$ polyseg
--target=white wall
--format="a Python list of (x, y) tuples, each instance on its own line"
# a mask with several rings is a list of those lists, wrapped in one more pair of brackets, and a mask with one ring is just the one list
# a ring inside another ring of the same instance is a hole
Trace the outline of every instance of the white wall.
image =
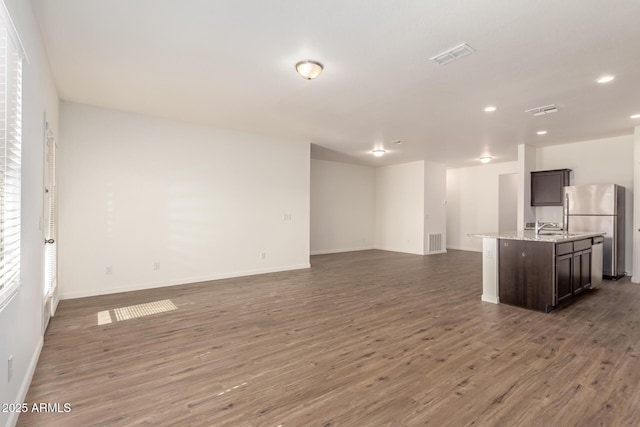
[(377, 249), (418, 254), (423, 254), (424, 248), (424, 183), (425, 179), (424, 170), (424, 160), (397, 165), (380, 167), (375, 170), (376, 182), (376, 222), (375, 245)]
[[(442, 164), (426, 161), (424, 161), (424, 243), (423, 254), (446, 252), (446, 227), (446, 166)], [(429, 234), (442, 234), (441, 250), (430, 250), (429, 245)]]
[[(21, 266), (22, 284), (20, 292), (0, 313), (0, 403), (23, 402), (37, 361), (42, 343), (43, 263), (43, 232), (40, 226), (40, 221), (43, 214), (44, 113), (55, 133), (58, 126), (58, 100), (42, 41), (30, 2), (22, 0), (5, 0), (23, 43), (30, 62), (23, 65), (22, 208)], [(17, 415), (0, 411), (0, 425), (13, 425), (17, 419)], [(13, 354), (14, 373), (11, 382), (7, 381), (7, 359)]]
[(571, 185), (580, 185), (610, 183), (615, 183), (633, 189), (633, 168), (634, 136), (631, 134), (623, 136), (538, 148), (536, 154), (536, 170), (546, 170), (566, 168), (572, 169)]
[[(309, 142), (283, 141), (265, 136), (218, 129), (83, 105), (65, 102), (61, 104), (60, 130), (65, 146), (60, 156), (59, 277), (62, 298), (79, 297), (274, 271), (309, 267)], [(154, 262), (160, 262), (160, 270), (154, 271)], [(105, 274), (107, 265), (112, 268), (112, 274)]]
[[(626, 187), (627, 208), (626, 217), (626, 272), (632, 272), (632, 250), (633, 224), (632, 220), (634, 135), (623, 136), (540, 148), (535, 150), (535, 166), (532, 170), (547, 170), (565, 168), (572, 169), (572, 184), (578, 185), (602, 183), (615, 183)], [(518, 173), (518, 162), (511, 162), (447, 170), (447, 220), (448, 248), (481, 251), (480, 239), (466, 237), (467, 233), (498, 231), (498, 174)], [(553, 221), (562, 221), (562, 211), (560, 207), (545, 207), (534, 210), (538, 219)], [(529, 161), (531, 157), (530, 153), (525, 160)]]
[(311, 159), (311, 217), (310, 221), (311, 233), (310, 241), (311, 247), (311, 254), (317, 254), (369, 249), (374, 248), (375, 206), (375, 171), (373, 167), (356, 165), (329, 161)]
[(502, 174), (498, 176), (499, 184), (499, 208), (498, 231), (502, 232), (509, 231), (514, 231), (518, 229), (517, 225), (518, 221), (518, 177), (516, 173), (509, 174)]
[[(580, 185), (613, 183), (624, 186), (626, 190), (625, 243), (625, 271), (631, 274), (633, 262), (633, 212), (634, 166), (634, 134), (624, 136), (539, 148), (536, 154), (536, 170), (548, 170), (566, 168), (572, 169), (571, 178), (571, 185)], [(540, 207), (535, 209), (538, 219), (558, 222), (562, 222), (562, 207)]]
[(499, 175), (504, 174), (517, 173), (518, 167), (517, 161), (482, 165), (471, 167), (447, 170), (447, 248), (474, 251), (482, 251), (482, 239), (467, 237), (468, 233), (489, 232), (498, 231), (499, 207)]
[[(634, 210), (632, 230), (633, 242), (633, 262), (632, 281), (635, 283), (640, 283), (640, 234), (634, 230), (640, 230), (640, 197), (635, 197), (633, 202)], [(634, 188), (640, 188), (640, 125), (634, 128), (634, 149), (633, 153), (634, 173)]]
[(527, 224), (535, 221), (535, 208), (531, 206), (531, 171), (536, 170), (536, 148), (525, 144), (518, 144), (518, 170), (517, 172), (518, 176), (517, 199), (518, 197), (517, 212), (517, 230), (523, 230)]

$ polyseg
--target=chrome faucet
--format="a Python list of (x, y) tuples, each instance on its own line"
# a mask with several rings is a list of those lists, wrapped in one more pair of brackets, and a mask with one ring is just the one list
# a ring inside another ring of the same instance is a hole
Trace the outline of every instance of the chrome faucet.
[(553, 226), (557, 227), (557, 225), (556, 223), (548, 222), (540, 222), (537, 220), (536, 219), (535, 226), (535, 234), (538, 235), (541, 230), (548, 226)]

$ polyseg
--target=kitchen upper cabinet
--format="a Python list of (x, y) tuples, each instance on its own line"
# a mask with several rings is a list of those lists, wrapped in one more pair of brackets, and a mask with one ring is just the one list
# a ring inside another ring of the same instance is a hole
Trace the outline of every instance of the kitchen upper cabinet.
[(563, 186), (570, 186), (570, 169), (560, 169), (554, 170), (531, 172), (531, 206), (562, 206), (563, 202), (562, 198), (563, 192)]

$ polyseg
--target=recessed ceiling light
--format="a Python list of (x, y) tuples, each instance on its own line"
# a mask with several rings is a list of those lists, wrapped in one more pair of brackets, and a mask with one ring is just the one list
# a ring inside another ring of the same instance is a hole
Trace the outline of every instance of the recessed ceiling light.
[(640, 114), (633, 114), (635, 115), (631, 115), (630, 118), (633, 119), (638, 119), (640, 118)]
[(547, 133), (547, 131), (545, 130), (539, 130), (541, 131), (537, 131), (536, 134), (539, 135), (546, 135)]
[(496, 111), (497, 108), (494, 106), (488, 106), (484, 108), (484, 111), (487, 112), (492, 112)]
[(314, 79), (319, 76), (323, 69), (323, 65), (316, 61), (308, 60), (304, 60), (298, 62), (295, 67), (297, 72), (304, 78), (308, 80)]
[(382, 156), (387, 152), (383, 149), (376, 149), (372, 151), (372, 152), (375, 157), (380, 157)]
[(490, 162), (492, 159), (492, 157), (490, 156), (484, 156), (479, 158), (480, 162), (485, 164)]
[(615, 76), (611, 75), (606, 75), (597, 79), (596, 82), (602, 84), (610, 82), (614, 80), (615, 78)]

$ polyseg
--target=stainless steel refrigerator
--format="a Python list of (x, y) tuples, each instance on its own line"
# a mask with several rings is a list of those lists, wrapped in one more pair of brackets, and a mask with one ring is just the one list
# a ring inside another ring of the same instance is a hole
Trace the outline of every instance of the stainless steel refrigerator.
[(617, 279), (624, 276), (625, 252), (625, 188), (615, 184), (571, 186), (564, 187), (563, 200), (563, 216), (569, 232), (601, 231), (606, 233), (604, 237), (603, 260), (603, 274), (604, 278)]

